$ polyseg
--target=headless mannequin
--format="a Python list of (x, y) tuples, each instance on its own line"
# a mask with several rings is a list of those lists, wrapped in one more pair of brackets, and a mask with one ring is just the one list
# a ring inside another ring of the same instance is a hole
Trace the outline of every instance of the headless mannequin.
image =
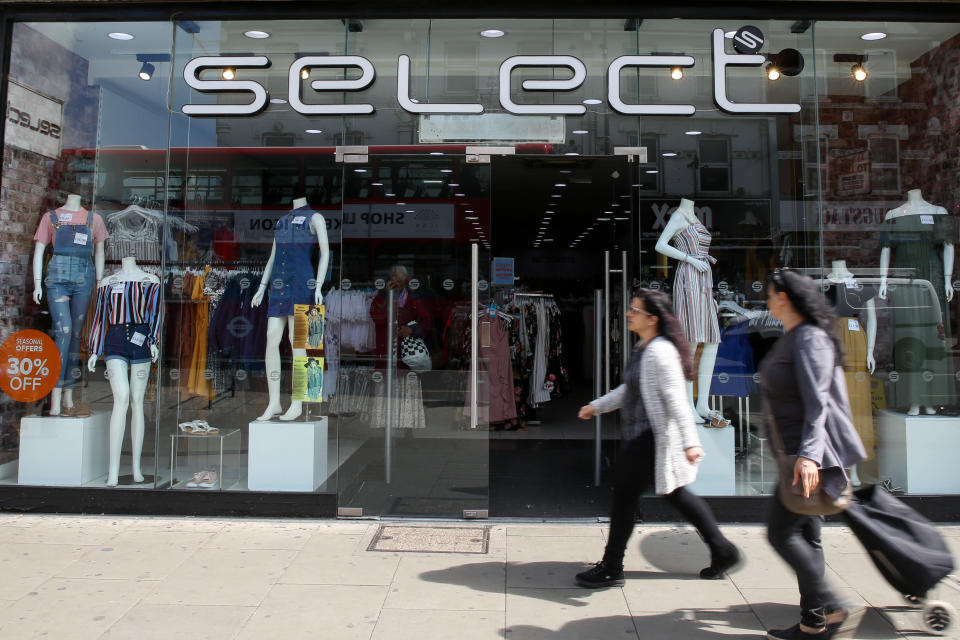
[[(870, 374), (874, 372), (876, 363), (874, 355), (877, 332), (877, 318), (874, 300), (872, 298), (865, 303), (866, 331), (866, 366)], [(844, 260), (832, 261), (831, 271), (827, 275), (827, 281), (836, 285), (843, 285), (855, 279), (854, 274), (848, 269)], [(861, 486), (856, 464), (850, 468), (851, 483), (855, 486)], [(823, 283), (822, 279), (819, 284)]]
[[(128, 405), (131, 411), (132, 468), (134, 481), (141, 483), (144, 479), (140, 465), (145, 429), (143, 405), (151, 364), (157, 361), (160, 352), (156, 345), (150, 345), (152, 362), (129, 364), (120, 358), (107, 360), (107, 370), (114, 401), (110, 422), (109, 461), (107, 486), (118, 486), (119, 468)], [(124, 257), (121, 262), (121, 269), (107, 279), (100, 282), (99, 287), (108, 286), (114, 282), (147, 281), (159, 285), (158, 277), (139, 268), (134, 257)], [(88, 360), (88, 370), (94, 372), (98, 356), (93, 353)]]
[[(708, 263), (685, 253), (670, 244), (672, 238), (689, 226), (699, 222), (694, 211), (693, 201), (684, 198), (668, 221), (655, 246), (657, 252), (682, 262), (686, 262), (700, 272), (707, 272), (710, 268)], [(708, 401), (711, 380), (715, 364), (719, 343), (702, 343), (702, 348), (698, 371), (698, 399), (694, 400), (692, 381), (687, 381), (688, 397), (694, 414), (706, 419), (711, 418)]]
[[(907, 202), (887, 212), (884, 219), (887, 220), (902, 216), (913, 215), (947, 215), (946, 209), (927, 202), (923, 200), (920, 188), (908, 191)], [(954, 245), (948, 241), (943, 243), (943, 259), (944, 289), (947, 302), (951, 301), (953, 297), (953, 291), (951, 281), (954, 258)], [(884, 247), (881, 252), (880, 261), (880, 267), (881, 281), (879, 289), (879, 295), (881, 299), (887, 299), (887, 280), (890, 261), (890, 247)], [(907, 414), (913, 416), (919, 415), (921, 405), (914, 403), (909, 408)], [(937, 412), (934, 407), (927, 406), (923, 408), (927, 415), (933, 415)]]
[[(284, 317), (268, 317), (265, 359), (269, 400), (267, 408), (256, 420), (263, 421), (268, 420), (281, 413), (280, 392), (280, 360), (279, 347), (285, 325), (288, 329), (288, 338), (292, 344), (294, 332), (294, 315)], [(321, 285), (326, 274), (329, 258), (329, 248), (325, 220), (321, 214), (313, 213), (309, 225), (312, 233), (316, 235), (320, 251), (320, 257), (316, 278), (316, 286), (314, 292), (314, 304), (319, 305), (323, 304)], [(262, 303), (271, 276), (276, 254), (276, 241), (274, 241), (270, 256), (264, 270), (260, 285), (252, 300), (252, 305), (256, 307)], [(287, 411), (280, 416), (280, 420), (287, 421), (295, 420), (302, 414), (302, 401), (294, 400)], [(307, 198), (295, 198), (292, 204), (292, 210), (307, 206)], [(306, 356), (306, 349), (293, 349), (293, 356)]]
[[(43, 258), (47, 245), (41, 242), (36, 242), (33, 258), (33, 268), (35, 289), (33, 295), (34, 302), (40, 304), (43, 294), (42, 286)], [(66, 388), (56, 387), (50, 394), (50, 416), (58, 416), (61, 412), (61, 407), (73, 408), (73, 401), (72, 388)], [(104, 243), (101, 241), (94, 244), (94, 257), (95, 279), (98, 284), (102, 279), (105, 261)], [(65, 203), (60, 208), (65, 211), (72, 212), (77, 212), (82, 209), (80, 196), (75, 194), (69, 194)], [(93, 212), (88, 212), (88, 224), (92, 223)]]

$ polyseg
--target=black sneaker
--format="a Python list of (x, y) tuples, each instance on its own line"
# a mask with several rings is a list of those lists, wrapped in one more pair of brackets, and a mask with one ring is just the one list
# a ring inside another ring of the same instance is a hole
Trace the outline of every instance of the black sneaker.
[(825, 627), (818, 632), (812, 633), (803, 630), (799, 623), (787, 629), (769, 630), (766, 637), (770, 640), (828, 640), (831, 636), (830, 630)]
[(576, 579), (578, 585), (588, 588), (600, 588), (624, 585), (624, 578), (622, 567), (618, 568), (607, 565), (603, 560), (595, 564), (593, 568), (577, 574)]
[(711, 553), (711, 565), (701, 570), (699, 574), (702, 579), (713, 580), (719, 579), (723, 577), (724, 573), (738, 565), (741, 559), (741, 555), (737, 547), (731, 543), (727, 551), (722, 554), (715, 556)]

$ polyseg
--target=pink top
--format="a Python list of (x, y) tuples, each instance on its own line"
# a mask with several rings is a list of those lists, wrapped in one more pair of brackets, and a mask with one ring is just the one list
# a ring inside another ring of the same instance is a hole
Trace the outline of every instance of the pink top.
[[(55, 230), (48, 211), (42, 217), (34, 237), (34, 241), (49, 245), (53, 244), (55, 236)], [(78, 211), (70, 211), (59, 208), (56, 211), (60, 225), (76, 225), (85, 224), (90, 214), (85, 208)], [(94, 243), (103, 242), (108, 238), (109, 234), (100, 215), (93, 213), (93, 220), (90, 226)]]

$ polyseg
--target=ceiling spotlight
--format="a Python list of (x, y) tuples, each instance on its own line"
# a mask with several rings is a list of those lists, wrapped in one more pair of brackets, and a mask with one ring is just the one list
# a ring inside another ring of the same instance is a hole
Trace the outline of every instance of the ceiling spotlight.
[(318, 134), (322, 133), (322, 130), (314, 129), (308, 129), (304, 131), (309, 134)]
[(504, 36), (505, 34), (504, 30), (494, 29), (487, 29), (480, 32), (480, 36), (488, 38), (498, 38)]
[(865, 33), (860, 36), (861, 39), (867, 41), (880, 40), (886, 38), (887, 34), (883, 32), (868, 32), (870, 33)]
[(857, 63), (851, 68), (851, 72), (854, 79), (858, 82), (862, 82), (866, 79), (868, 75), (866, 70), (863, 64)]
[(645, 173), (648, 174), (657, 174), (658, 172), (658, 170), (646, 170)]
[(269, 38), (270, 34), (267, 32), (259, 30), (249, 30), (244, 32), (244, 35), (249, 38), (256, 39), (262, 39)]
[(581, 135), (586, 134), (589, 132), (586, 130), (573, 130), (572, 133), (576, 135)]
[(310, 75), (309, 69), (304, 67), (301, 71), (301, 79), (305, 80), (309, 79)]
[(127, 40), (131, 40), (135, 37), (131, 34), (123, 32), (112, 32), (108, 33), (108, 37), (112, 39), (125, 41)]
[(780, 70), (776, 67), (774, 63), (769, 63), (766, 67), (766, 72), (767, 76), (770, 81), (774, 81), (778, 80), (781, 76)]
[(676, 157), (678, 154), (674, 152), (666, 152), (661, 155), (664, 157)]
[(222, 71), (221, 75), (224, 80), (232, 80), (236, 77), (235, 69), (230, 67), (225, 67)]
[(681, 80), (684, 76), (683, 69), (680, 67), (673, 67), (670, 72), (671, 78), (675, 80)]
[(155, 66), (148, 62), (143, 62), (140, 70), (138, 74), (139, 78), (145, 81), (149, 81), (152, 77), (155, 71)]

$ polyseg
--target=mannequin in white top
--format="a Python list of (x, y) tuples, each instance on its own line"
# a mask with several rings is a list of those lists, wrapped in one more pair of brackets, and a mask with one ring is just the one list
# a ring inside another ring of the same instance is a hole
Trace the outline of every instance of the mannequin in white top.
[[(920, 189), (913, 189), (907, 192), (907, 202), (889, 211), (885, 215), (884, 221), (903, 216), (914, 215), (948, 215), (947, 209), (934, 205), (924, 200)], [(953, 297), (953, 290), (951, 281), (954, 263), (954, 245), (950, 242), (943, 242), (943, 260), (944, 288), (946, 301), (950, 302)], [(881, 281), (879, 289), (879, 295), (881, 299), (887, 299), (887, 280), (890, 263), (890, 247), (885, 247), (881, 249), (880, 268)], [(915, 402), (909, 408), (907, 414), (913, 416), (919, 415), (921, 406)], [(937, 412), (933, 406), (926, 406), (923, 411), (928, 415), (933, 415)]]
[[(268, 317), (265, 363), (269, 399), (267, 408), (256, 420), (266, 421), (281, 413), (280, 390), (281, 375), (279, 347), (285, 325), (288, 329), (288, 337), (292, 348), (295, 322), (295, 317), (291, 315), (286, 317)], [(329, 248), (325, 218), (320, 214), (314, 212), (309, 223), (310, 230), (316, 236), (320, 251), (320, 257), (316, 276), (314, 294), (314, 305), (323, 305), (321, 286), (326, 274), (329, 261)], [(270, 256), (264, 270), (259, 288), (251, 301), (254, 308), (262, 303), (273, 269), (276, 252), (276, 241), (274, 241)], [(297, 419), (302, 413), (302, 401), (296, 399), (279, 419), (283, 421), (291, 421)], [(308, 206), (307, 199), (302, 197), (293, 199), (292, 206), (293, 210)], [(306, 349), (293, 349), (293, 357), (306, 356)]]
[[(43, 295), (42, 281), (43, 265), (43, 259), (47, 244), (37, 241), (35, 245), (32, 264), (34, 276), (34, 284), (33, 301), (40, 305)], [(74, 406), (72, 388), (64, 389), (58, 386), (51, 392), (49, 416), (60, 416), (62, 406), (68, 409)], [(94, 264), (96, 283), (102, 279), (105, 261), (104, 241), (94, 243)], [(59, 208), (67, 212), (78, 212), (82, 210), (81, 197), (76, 194), (68, 194), (66, 202)], [(89, 212), (87, 221), (88, 225), (92, 224), (92, 217), (97, 214)]]
[[(670, 241), (690, 225), (700, 223), (694, 210), (694, 202), (684, 197), (669, 219), (655, 246), (657, 252), (692, 266), (698, 273), (706, 273), (710, 271), (709, 262), (688, 254), (671, 245)], [(708, 402), (712, 376), (720, 342), (699, 342), (691, 340), (692, 353), (695, 357), (697, 345), (702, 345), (697, 378), (698, 396), (695, 401), (692, 381), (687, 381), (688, 397), (694, 414), (706, 420), (714, 418), (722, 420), (722, 413), (710, 411)], [(673, 296), (683, 294), (675, 288)]]
[[(151, 362), (128, 364), (124, 359), (112, 358), (106, 361), (107, 373), (114, 399), (110, 423), (109, 460), (107, 486), (117, 486), (119, 478), (119, 468), (128, 406), (131, 411), (132, 473), (135, 482), (142, 482), (144, 478), (141, 469), (141, 455), (143, 446), (145, 427), (143, 407), (146, 388), (148, 383), (151, 364), (157, 361), (159, 354), (158, 345), (150, 344)], [(99, 283), (98, 288), (124, 282), (149, 282), (159, 284), (159, 278), (139, 268), (133, 256), (121, 258), (121, 269)], [(98, 355), (92, 354), (88, 361), (88, 370), (94, 373)]]

